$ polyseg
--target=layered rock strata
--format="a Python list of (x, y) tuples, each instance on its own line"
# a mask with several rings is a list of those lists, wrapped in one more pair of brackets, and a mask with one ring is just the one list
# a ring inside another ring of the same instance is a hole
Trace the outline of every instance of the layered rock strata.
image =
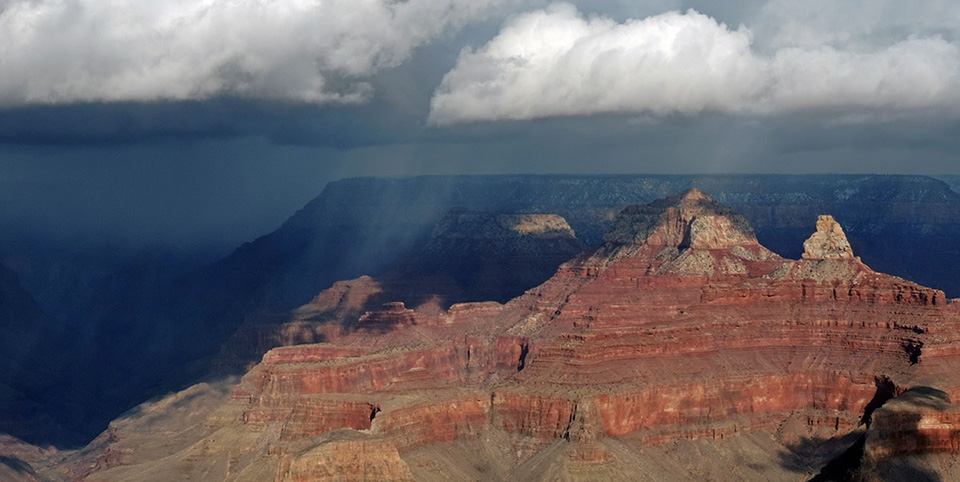
[[(486, 473), (493, 479), (571, 478), (589, 479), (636, 472), (644, 453), (685, 440), (727, 444), (765, 433), (786, 447), (795, 424), (828, 438), (856, 437), (872, 421), (859, 462), (866, 468), (884, 458), (916, 452), (956, 453), (960, 424), (951, 403), (960, 393), (960, 313), (942, 292), (872, 270), (854, 256), (840, 226), (829, 216), (821, 216), (800, 260), (784, 259), (760, 245), (746, 220), (697, 189), (646, 205), (627, 207), (613, 223), (603, 247), (564, 264), (551, 279), (510, 302), (455, 305), (448, 310), (413, 311), (398, 303), (362, 315), (352, 329), (330, 334), (329, 342), (272, 349), (243, 379), (224, 406), (233, 416), (210, 425), (216, 429), (270, 435), (251, 445), (230, 472), (240, 477), (270, 468), (275, 480), (407, 480), (480, 473), (449, 452), (472, 447), (491, 464)], [(816, 474), (824, 460), (817, 459), (788, 470)], [(783, 461), (780, 470), (754, 480), (788, 479)], [(937, 387), (934, 395), (911, 387)]]
[(476, 212), (454, 209), (440, 220), (424, 246), (394, 269), (375, 278), (368, 276), (337, 282), (319, 294), (309, 303), (290, 313), (281, 315), (262, 315), (254, 318), (236, 333), (221, 351), (218, 363), (228, 369), (257, 360), (268, 350), (275, 347), (335, 340), (345, 332), (342, 328), (362, 327), (369, 330), (390, 330), (393, 324), (409, 324), (413, 322), (413, 308), (432, 318), (458, 302), (481, 300), (506, 301), (551, 277), (559, 265), (577, 255), (585, 249), (566, 220), (557, 214), (505, 214)]

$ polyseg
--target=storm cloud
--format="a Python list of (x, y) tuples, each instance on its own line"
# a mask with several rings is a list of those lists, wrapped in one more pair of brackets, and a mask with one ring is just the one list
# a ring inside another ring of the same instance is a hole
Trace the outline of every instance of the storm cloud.
[[(417, 86), (434, 92), (422, 122), (430, 125), (618, 113), (695, 115), (702, 112), (766, 115), (808, 110), (843, 111), (849, 120), (881, 116), (888, 112), (960, 105), (960, 6), (938, 0), (924, 0), (906, 5), (893, 1), (805, 2), (781, 0), (714, 5), (657, 0), (629, 3), (605, 0), (550, 4), (535, 0), (201, 0), (107, 2), (96, 0), (8, 0), (0, 4), (0, 106), (15, 107), (85, 103), (206, 101), (220, 97), (282, 101), (314, 106), (348, 106), (368, 103), (375, 96), (377, 76), (406, 64), (420, 47), (441, 45), (462, 51), (451, 65), (432, 65), (450, 71), (433, 85)], [(507, 16), (499, 30), (474, 45), (451, 45), (460, 29)]]
[(124, 240), (126, 244), (231, 247), (275, 228), (333, 179), (361, 175), (541, 173), (959, 173), (960, 131), (958, 69), (960, 2), (945, 0), (894, 1), (890, 0), (578, 0), (567, 3), (529, 0), (0, 0), (0, 224), (5, 232), (28, 230), (42, 237)]
[(830, 29), (815, 22), (799, 23), (779, 15), (775, 4), (768, 4), (760, 16), (761, 29), (772, 32), (759, 46), (752, 30), (743, 24), (734, 29), (698, 11), (670, 12), (620, 23), (603, 16), (584, 16), (571, 4), (560, 4), (514, 17), (505, 24), (499, 34), (479, 49), (465, 49), (432, 98), (430, 122), (437, 125), (474, 121), (513, 120), (606, 113), (695, 114), (706, 111), (761, 115), (811, 109), (914, 109), (960, 104), (960, 45), (939, 33), (907, 32), (868, 42), (861, 40), (880, 29), (856, 23), (846, 30), (841, 24)]
[(510, 0), (245, 0), (241, 1), (191, 0), (108, 1), (96, 0), (11, 0), (0, 4), (0, 106), (105, 101), (197, 100), (221, 95), (288, 100), (316, 104), (355, 104), (368, 100), (374, 92), (368, 78), (385, 68), (395, 67), (407, 59), (413, 49), (467, 23), (481, 21)]

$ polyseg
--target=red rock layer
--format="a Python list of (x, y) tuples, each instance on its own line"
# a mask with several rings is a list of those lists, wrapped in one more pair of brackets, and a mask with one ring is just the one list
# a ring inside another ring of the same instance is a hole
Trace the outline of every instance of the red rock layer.
[(359, 318), (358, 325), (361, 329), (367, 329), (388, 330), (394, 328), (405, 326), (410, 326), (416, 323), (414, 310), (406, 308), (403, 302), (390, 302), (383, 305), (381, 310), (366, 313)]
[[(441, 394), (432, 394), (429, 401), (413, 401), (393, 409), (375, 421), (374, 432), (383, 435), (386, 439), (390, 440), (401, 450), (412, 448), (436, 442), (452, 441), (456, 439), (476, 437), (489, 428), (490, 412), (490, 398), (486, 393), (476, 392), (460, 394), (456, 396), (445, 396)], [(394, 403), (403, 402), (403, 399), (393, 399)]]
[[(534, 451), (557, 439), (582, 444), (585, 460), (598, 453), (590, 443), (604, 437), (637, 437), (645, 443), (661, 443), (680, 438), (721, 437), (742, 430), (774, 427), (789, 416), (803, 415), (809, 423), (847, 433), (876, 403), (878, 380), (890, 380), (901, 388), (934, 381), (951, 395), (960, 390), (960, 313), (941, 292), (874, 271), (853, 256), (839, 226), (823, 217), (802, 261), (785, 260), (759, 245), (746, 221), (696, 190), (683, 195), (623, 211), (601, 249), (565, 264), (552, 279), (507, 304), (463, 304), (430, 316), (395, 305), (362, 316), (357, 329), (332, 343), (276, 348), (244, 379), (233, 395), (247, 405), (243, 419), (250, 424), (282, 423), (284, 439), (302, 439), (338, 429), (363, 430), (403, 452), (432, 443), (477, 437), (492, 429), (510, 434), (519, 447)], [(958, 424), (949, 403), (923, 424), (904, 425), (895, 413), (876, 412), (876, 427), (892, 426), (873, 446), (875, 456), (907, 450), (954, 450)]]
[(364, 402), (301, 397), (296, 402), (289, 416), (285, 418), (285, 425), (281, 434), (281, 439), (290, 440), (304, 439), (330, 431), (345, 428), (360, 430), (369, 429), (372, 421), (381, 408), (377, 406)]
[(944, 392), (927, 387), (923, 387), (907, 391), (895, 399), (888, 402), (874, 413), (865, 446), (865, 457), (871, 464), (886, 458), (908, 454), (940, 453), (960, 454), (960, 408), (950, 403), (950, 399)]
[(389, 482), (412, 482), (414, 479), (408, 467), (401, 459), (395, 447), (389, 443), (377, 440), (359, 439), (361, 440), (332, 440), (314, 447), (296, 458), (289, 460), (282, 469), (278, 479), (287, 482), (378, 481)]

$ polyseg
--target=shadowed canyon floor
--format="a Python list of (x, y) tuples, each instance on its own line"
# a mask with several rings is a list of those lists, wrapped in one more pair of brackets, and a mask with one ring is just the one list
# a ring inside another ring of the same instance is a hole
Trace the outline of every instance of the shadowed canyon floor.
[(343, 310), (377, 291), (372, 278), (339, 283), (300, 310), (302, 328), (322, 334), (324, 342), (271, 349), (238, 383), (202, 384), (134, 409), (79, 453), (41, 452), (9, 441), (10, 462), (0, 465), (22, 477), (96, 481), (199, 480), (263, 481), (443, 480), (958, 480), (957, 455), (960, 451), (960, 409), (950, 402), (960, 397), (960, 309), (940, 291), (872, 270), (855, 256), (841, 226), (831, 216), (820, 216), (799, 260), (785, 259), (760, 245), (748, 220), (696, 189), (645, 205), (627, 207), (614, 219), (600, 248), (563, 264), (551, 279), (503, 305), (495, 302), (456, 304), (447, 309), (427, 304), (411, 309), (399, 302), (358, 316)]

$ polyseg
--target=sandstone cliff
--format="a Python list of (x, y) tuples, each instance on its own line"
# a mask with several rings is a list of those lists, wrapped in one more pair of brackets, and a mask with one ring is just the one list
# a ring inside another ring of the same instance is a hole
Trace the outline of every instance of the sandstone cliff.
[[(90, 474), (88, 480), (163, 480), (171, 475), (219, 480), (549, 480), (794, 480), (839, 473), (866, 478), (882, 463), (901, 461), (904, 467), (950, 476), (949, 464), (918, 466), (904, 456), (956, 456), (959, 426), (952, 403), (960, 391), (960, 313), (941, 291), (877, 272), (853, 256), (842, 229), (822, 216), (800, 261), (782, 258), (760, 244), (746, 220), (696, 189), (621, 212), (601, 248), (564, 264), (551, 279), (507, 303), (461, 303), (444, 310), (411, 310), (397, 303), (367, 313), (346, 329), (328, 333), (324, 343), (274, 348), (216, 408), (190, 410), (198, 420), (169, 433), (181, 434), (152, 456), (137, 448), (156, 439), (158, 427), (138, 432), (146, 419), (138, 415), (114, 425), (104, 447), (78, 458), (110, 461)], [(316, 305), (341, 306), (349, 290), (319, 296)], [(145, 413), (169, 413), (170, 401), (143, 407)]]

